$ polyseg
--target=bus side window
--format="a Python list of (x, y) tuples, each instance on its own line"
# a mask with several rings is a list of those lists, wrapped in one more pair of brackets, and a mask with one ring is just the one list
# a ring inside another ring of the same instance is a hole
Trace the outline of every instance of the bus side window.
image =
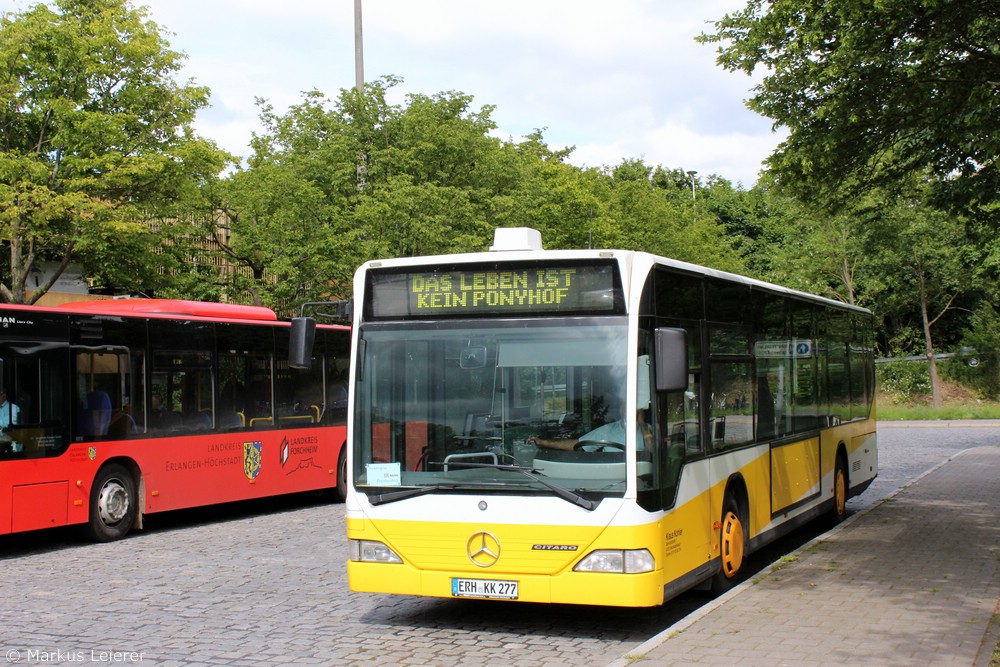
[(753, 442), (754, 436), (753, 407), (753, 370), (752, 363), (748, 361), (713, 360), (711, 364), (711, 400), (709, 417), (712, 434), (712, 447), (714, 451), (722, 451)]
[(76, 422), (75, 433), (77, 439), (105, 439), (109, 437), (123, 437), (135, 430), (127, 413), (130, 379), (131, 362), (128, 350), (117, 347), (108, 346), (97, 349), (93, 348), (76, 351), (75, 357)]

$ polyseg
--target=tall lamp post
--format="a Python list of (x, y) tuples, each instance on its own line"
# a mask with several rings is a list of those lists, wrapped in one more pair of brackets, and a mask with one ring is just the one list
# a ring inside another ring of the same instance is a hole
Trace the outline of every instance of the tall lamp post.
[(359, 95), (363, 95), (364, 91), (363, 41), (362, 26), (362, 0), (354, 0), (354, 7), (355, 37), (355, 59), (356, 81), (356, 89)]
[(696, 207), (695, 186), (695, 176), (698, 172), (694, 170), (690, 170), (685, 173), (689, 176), (691, 183), (691, 187), (693, 207), (693, 223), (697, 223), (697, 211)]
[[(355, 58), (356, 90), (358, 98), (359, 108), (363, 104), (364, 88), (363, 46), (362, 31), (362, 0), (354, 0), (355, 38)], [(363, 148), (358, 158), (357, 171), (357, 190), (363, 193), (366, 187), (367, 163), (367, 157)]]
[(689, 176), (691, 183), (692, 200), (695, 201), (695, 176), (698, 172), (694, 170), (690, 170), (685, 173)]

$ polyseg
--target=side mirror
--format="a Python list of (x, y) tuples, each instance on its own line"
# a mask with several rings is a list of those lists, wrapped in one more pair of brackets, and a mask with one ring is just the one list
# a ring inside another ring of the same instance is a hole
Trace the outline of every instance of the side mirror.
[(678, 328), (664, 328), (655, 329), (656, 363), (656, 390), (661, 391), (680, 391), (686, 389), (688, 384), (688, 360), (686, 338), (686, 330)]
[(289, 367), (300, 369), (310, 369), (312, 362), (315, 337), (316, 320), (311, 317), (297, 317), (292, 319), (291, 324), (288, 359)]

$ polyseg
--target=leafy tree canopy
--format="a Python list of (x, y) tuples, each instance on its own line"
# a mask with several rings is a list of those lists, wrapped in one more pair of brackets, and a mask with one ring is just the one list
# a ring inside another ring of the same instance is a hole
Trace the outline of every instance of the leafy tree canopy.
[(904, 180), (907, 174), (932, 172), (953, 204), (980, 205), (995, 201), (1000, 187), (1000, 17), (995, 0), (809, 0), (750, 0), (744, 9), (715, 22), (717, 33), (701, 36), (702, 41), (721, 43), (719, 63), (728, 69), (753, 73), (759, 66), (768, 72), (749, 102), (749, 107), (792, 131), (768, 162), (780, 180), (818, 199), (830, 200), (845, 181), (867, 186)]
[(315, 90), (281, 116), (264, 100), (259, 101), (263, 131), (252, 140), (254, 152), (246, 168), (231, 175), (221, 205), (232, 225), (232, 242), (219, 244), (243, 270), (234, 277), (232, 299), (250, 292), (256, 302), (282, 309), (294, 303), (350, 296), (351, 275), (359, 264), (378, 257), (430, 255), (487, 250), (495, 227), (531, 226), (541, 231), (547, 248), (621, 247), (649, 251), (727, 269), (739, 268), (741, 259), (709, 208), (694, 212), (688, 176), (679, 187), (670, 177), (658, 183), (652, 176), (654, 170), (639, 161), (626, 161), (612, 170), (583, 170), (565, 162), (572, 149), (554, 150), (546, 145), (540, 130), (517, 140), (498, 139), (491, 106), (475, 107), (471, 96), (452, 91), (429, 95), (408, 95), (404, 104), (389, 104), (386, 94), (400, 79), (387, 76), (367, 85), (364, 94), (344, 89), (334, 102)]
[[(203, 183), (222, 171), (228, 157), (209, 142), (196, 138), (189, 127), (197, 111), (208, 103), (208, 90), (189, 82), (181, 84), (173, 80), (181, 65), (182, 54), (170, 50), (157, 25), (125, 0), (56, 0), (53, 8), (40, 3), (19, 14), (0, 16), (0, 236), (8, 253), (1, 263), (0, 299), (20, 303), (37, 300), (71, 261), (80, 263), (87, 274), (120, 286), (142, 288), (156, 283), (157, 249), (164, 237), (152, 233), (147, 222), (154, 214), (177, 215), (177, 204), (197, 191), (193, 183)], [(31, 298), (24, 287), (30, 272), (46, 259), (60, 266)]]

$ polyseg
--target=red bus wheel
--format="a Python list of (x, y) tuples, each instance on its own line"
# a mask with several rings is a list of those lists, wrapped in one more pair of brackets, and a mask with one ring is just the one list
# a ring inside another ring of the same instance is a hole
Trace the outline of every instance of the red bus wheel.
[(89, 534), (94, 541), (107, 542), (122, 538), (129, 532), (135, 519), (137, 510), (136, 487), (135, 482), (130, 473), (123, 466), (112, 464), (101, 469), (94, 481), (90, 501)]

